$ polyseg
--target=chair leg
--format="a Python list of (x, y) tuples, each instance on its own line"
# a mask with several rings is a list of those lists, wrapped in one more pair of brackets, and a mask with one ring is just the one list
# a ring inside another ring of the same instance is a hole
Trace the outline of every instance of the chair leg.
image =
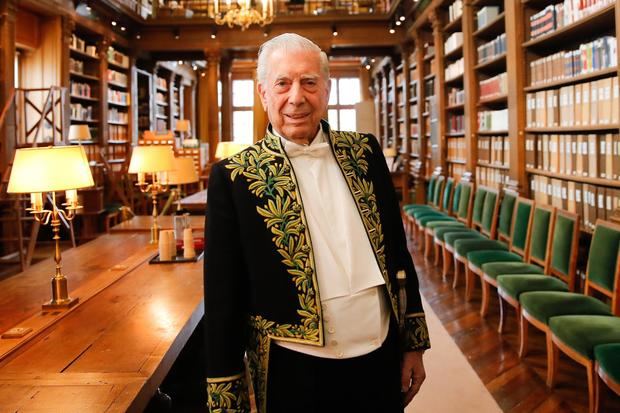
[(557, 346), (552, 340), (551, 331), (546, 332), (547, 354), (547, 386), (552, 389), (555, 385), (557, 373), (557, 367), (559, 360), (559, 350)]
[(457, 258), (453, 258), (454, 271), (453, 288), (455, 290), (458, 284), (458, 279), (460, 275), (459, 272), (460, 274), (459, 268), (460, 270), (459, 261), (455, 259)]
[(505, 316), (504, 301), (501, 295), (501, 294), (498, 293), (499, 305), (499, 317), (498, 332), (499, 334), (503, 334), (503, 330), (505, 319), (504, 321)]
[(482, 277), (480, 277), (482, 289), (482, 301), (481, 305), (480, 314), (483, 318), (485, 318), (488, 312), (490, 296), (490, 284)]
[(523, 315), (520, 311), (519, 313), (519, 333), (520, 339), (519, 354), (519, 358), (525, 357), (528, 351), (529, 333), (529, 323), (527, 319)]
[(473, 292), (475, 280), (475, 274), (469, 269), (468, 265), (464, 264), (466, 281), (466, 301), (470, 301), (473, 297)]
[(431, 234), (430, 237), (430, 241), (432, 244), (433, 249), (434, 253), (434, 265), (438, 267), (439, 263), (441, 257), (439, 249), (439, 245), (433, 242), (434, 237)]
[(423, 230), (422, 231), (422, 235), (424, 243), (424, 254), (425, 260), (427, 263), (430, 259), (430, 257), (432, 250), (430, 243), (431, 243), (431, 239), (427, 233)]
[(443, 268), (442, 275), (443, 281), (447, 281), (447, 276), (450, 270), (450, 267), (452, 263), (452, 260), (450, 259), (450, 255), (446, 248), (442, 246), (443, 264)]
[[(594, 412), (599, 413), (605, 405), (605, 397), (606, 389), (604, 384), (601, 378), (597, 373), (596, 381), (596, 385), (595, 401)], [(596, 365), (595, 367), (595, 373), (597, 370)]]
[(591, 359), (586, 367), (587, 371), (588, 388), (589, 404), (589, 413), (596, 413), (597, 405), (597, 395), (599, 391), (598, 386), (597, 374), (594, 367), (594, 363)]

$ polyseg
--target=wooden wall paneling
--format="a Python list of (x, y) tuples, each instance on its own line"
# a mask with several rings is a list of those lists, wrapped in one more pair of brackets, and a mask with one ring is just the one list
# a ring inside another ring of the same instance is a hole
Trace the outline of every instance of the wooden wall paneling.
[(525, 169), (525, 99), (524, 88), (526, 84), (526, 71), (529, 67), (522, 45), (525, 39), (525, 28), (528, 23), (525, 19), (524, 12), (524, 6), (520, 0), (504, 0), (507, 49), (506, 62), (508, 82), (508, 122), (509, 130), (508, 140), (510, 145), (509, 178), (518, 184), (518, 190), (521, 195), (529, 194), (529, 186)]
[(477, 134), (478, 130), (477, 111), (478, 89), (476, 74), (474, 69), (477, 59), (477, 53), (475, 40), (473, 34), (475, 29), (473, 0), (466, 0), (463, 6), (462, 26), (463, 38), (464, 74), (464, 80), (465, 100), (464, 105), (466, 164), (466, 171), (475, 172), (478, 156), (478, 147)]
[(208, 120), (207, 139), (209, 143), (209, 160), (214, 159), (217, 143), (220, 142), (220, 129), (218, 111), (217, 89), (219, 70), (220, 57), (219, 53), (215, 53), (209, 52), (207, 55), (207, 96), (206, 109), (208, 112)]
[[(16, 26), (16, 0), (7, 0), (0, 2), (0, 113), (13, 95), (15, 86), (14, 83), (14, 64), (15, 48)], [(16, 126), (15, 111), (11, 108), (6, 114), (3, 122), (0, 126), (0, 170), (4, 171), (12, 160), (15, 149), (15, 140)]]
[(221, 91), (222, 95), (221, 100), (222, 105), (221, 122), (221, 133), (222, 141), (233, 141), (232, 118), (232, 81), (231, 77), (232, 61), (231, 57), (223, 55), (220, 61), (220, 73)]
[(15, 39), (16, 44), (23, 48), (30, 49), (37, 49), (40, 45), (40, 33), (39, 28), (40, 20), (39, 16), (27, 10), (20, 8), (16, 13), (17, 24), (16, 28)]
[(437, 141), (432, 143), (431, 149), (432, 161), (432, 170), (436, 167), (440, 166), (445, 173), (447, 171), (446, 158), (446, 118), (445, 114), (446, 100), (446, 95), (444, 90), (445, 84), (444, 60), (443, 19), (436, 9), (429, 14), (429, 18), (433, 32), (433, 40), (435, 51), (435, 64), (433, 69), (435, 76), (435, 91), (436, 113), (438, 124)]

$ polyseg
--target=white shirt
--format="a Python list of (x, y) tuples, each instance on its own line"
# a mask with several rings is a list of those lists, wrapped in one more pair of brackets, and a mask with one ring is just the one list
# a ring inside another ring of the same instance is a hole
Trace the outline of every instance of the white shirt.
[(389, 307), (382, 289), (385, 283), (353, 197), (332, 151), (321, 129), (309, 146), (300, 145), (282, 138), (284, 150), (289, 156), (301, 195), (308, 227), (310, 234), (321, 301), (325, 339), (325, 347), (279, 341), (274, 341), (283, 347), (310, 355), (327, 358), (350, 358), (366, 354), (380, 347), (387, 335), (389, 324)]

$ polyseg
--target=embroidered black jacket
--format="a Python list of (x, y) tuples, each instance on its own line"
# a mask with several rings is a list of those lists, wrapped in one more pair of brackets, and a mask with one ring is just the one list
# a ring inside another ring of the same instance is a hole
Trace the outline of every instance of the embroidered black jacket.
[[(208, 405), (211, 412), (249, 412), (244, 356), (246, 354), (259, 412), (265, 413), (267, 373), (271, 340), (283, 340), (321, 346), (325, 343), (319, 293), (310, 235), (305, 218), (303, 204), (291, 164), (283, 149), (279, 138), (268, 131), (265, 138), (234, 156), (220, 161), (213, 166), (209, 181), (206, 230), (205, 281), (205, 312), (207, 343), (207, 376)], [(430, 348), (430, 344), (419, 293), (417, 276), (408, 250), (398, 204), (389, 172), (380, 147), (372, 135), (329, 130), (327, 123), (321, 124), (356, 204), (384, 279), (394, 319), (399, 317), (396, 271), (404, 269), (407, 276), (407, 306), (402, 344), (405, 351)]]

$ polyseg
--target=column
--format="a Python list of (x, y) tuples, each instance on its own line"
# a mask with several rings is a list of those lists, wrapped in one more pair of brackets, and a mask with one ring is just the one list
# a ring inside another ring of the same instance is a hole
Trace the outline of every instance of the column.
[[(6, 105), (12, 98), (15, 89), (14, 80), (14, 67), (16, 24), (16, 0), (7, 0), (0, 3), (0, 118)], [(3, 121), (0, 125), (0, 136), (2, 144), (0, 147), (0, 169), (4, 171), (12, 160), (15, 149), (16, 134), (15, 111), (14, 106), (9, 106), (6, 112)]]
[(220, 142), (220, 131), (218, 103), (217, 88), (219, 71), (220, 57), (219, 53), (207, 52), (207, 72), (206, 76), (207, 84), (207, 97), (206, 106), (208, 123), (207, 130), (207, 137), (209, 145), (209, 159), (213, 160), (218, 142)]
[(232, 84), (231, 75), (232, 59), (228, 56), (222, 56), (220, 60), (219, 70), (219, 74), (222, 87), (222, 98), (221, 131), (222, 141), (233, 141), (232, 130)]

